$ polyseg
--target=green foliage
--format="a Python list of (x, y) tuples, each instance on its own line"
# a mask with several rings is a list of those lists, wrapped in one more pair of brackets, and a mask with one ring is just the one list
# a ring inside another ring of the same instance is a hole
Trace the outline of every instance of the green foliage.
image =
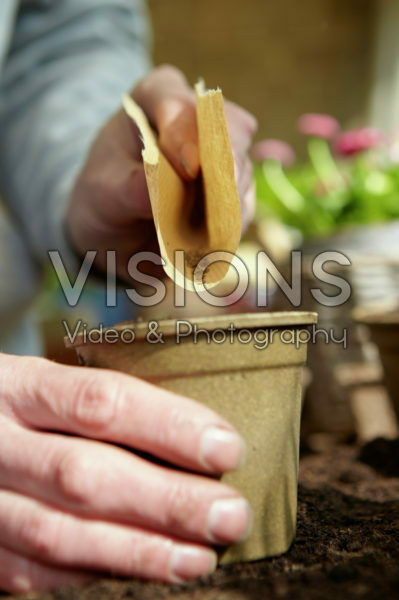
[(327, 140), (312, 137), (308, 141), (309, 163), (285, 168), (276, 159), (267, 159), (255, 166), (255, 177), (258, 203), (257, 210), (260, 217), (271, 214), (287, 225), (300, 231), (304, 238), (317, 237), (328, 235), (348, 225), (387, 221), (399, 218), (399, 165), (390, 163), (383, 154), (379, 156), (377, 151), (360, 153), (350, 158), (343, 159), (338, 162), (332, 155)]

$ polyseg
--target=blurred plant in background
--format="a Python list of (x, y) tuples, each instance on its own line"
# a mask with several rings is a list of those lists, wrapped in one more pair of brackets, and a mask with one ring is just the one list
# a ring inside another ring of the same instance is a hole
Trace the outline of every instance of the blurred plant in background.
[(301, 235), (302, 239), (327, 236), (344, 227), (399, 219), (399, 135), (387, 138), (378, 130), (368, 127), (342, 132), (338, 123), (332, 116), (320, 114), (305, 114), (299, 118), (297, 125), (306, 138), (308, 161), (302, 164), (295, 163), (295, 151), (282, 140), (264, 140), (255, 145), (253, 149), (257, 195), (257, 215), (259, 220), (273, 216)]

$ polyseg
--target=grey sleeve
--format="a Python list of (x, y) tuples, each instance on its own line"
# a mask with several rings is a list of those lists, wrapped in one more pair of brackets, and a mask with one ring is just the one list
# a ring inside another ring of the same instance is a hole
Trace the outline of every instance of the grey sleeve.
[(42, 261), (49, 249), (59, 249), (67, 263), (71, 254), (64, 232), (64, 216), (69, 195), (75, 179), (86, 158), (91, 143), (100, 127), (120, 105), (121, 94), (131, 88), (133, 84), (151, 68), (148, 49), (150, 32), (145, 3), (140, 0), (27, 0), (22, 2), (17, 18), (14, 35), (1, 77), (0, 92), (0, 185), (4, 199), (25, 233), (29, 245), (35, 257)]

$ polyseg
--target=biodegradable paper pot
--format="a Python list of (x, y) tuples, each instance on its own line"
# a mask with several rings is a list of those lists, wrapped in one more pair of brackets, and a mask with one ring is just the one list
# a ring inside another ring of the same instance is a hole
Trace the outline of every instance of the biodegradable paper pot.
[(394, 408), (399, 421), (399, 306), (391, 307), (387, 307), (381, 306), (364, 307), (360, 307), (355, 310), (353, 314), (356, 321), (369, 327), (372, 341), (377, 345), (379, 352), (381, 361), (384, 371), (384, 379)]
[[(179, 321), (167, 320), (157, 322), (157, 332), (162, 333), (164, 343), (149, 343), (146, 337), (151, 325), (142, 322), (126, 323), (115, 327), (120, 333), (123, 329), (134, 329), (136, 337), (133, 343), (86, 343), (82, 335), (74, 344), (82, 363), (89, 366), (116, 369), (144, 379), (169, 390), (193, 398), (217, 411), (232, 423), (248, 443), (246, 464), (238, 471), (223, 475), (222, 480), (238, 489), (249, 501), (254, 512), (254, 525), (252, 535), (244, 542), (230, 546), (221, 553), (221, 563), (258, 559), (286, 552), (294, 538), (296, 525), (297, 491), (302, 368), (306, 359), (308, 326), (316, 322), (316, 313), (293, 312), (232, 315), (194, 319), (179, 326), (181, 331), (187, 331), (192, 327), (192, 333), (178, 341), (177, 331)], [(269, 345), (263, 349), (256, 349), (255, 332), (259, 341), (269, 335)], [(203, 329), (195, 341), (194, 332)], [(218, 343), (225, 334), (225, 343)], [(236, 331), (231, 331), (231, 323)]]

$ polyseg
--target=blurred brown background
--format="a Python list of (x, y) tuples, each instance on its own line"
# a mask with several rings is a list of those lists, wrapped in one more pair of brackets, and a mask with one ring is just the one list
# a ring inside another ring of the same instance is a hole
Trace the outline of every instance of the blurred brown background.
[(154, 28), (154, 63), (169, 62), (181, 68), (193, 84), (199, 76), (205, 77), (208, 87), (220, 86), (226, 96), (251, 110), (259, 120), (259, 137), (278, 137), (300, 146), (295, 124), (297, 117), (304, 112), (326, 112), (336, 116), (344, 125), (365, 124), (373, 75), (373, 56), (375, 44), (377, 1), (370, 0), (243, 0), (148, 0)]

